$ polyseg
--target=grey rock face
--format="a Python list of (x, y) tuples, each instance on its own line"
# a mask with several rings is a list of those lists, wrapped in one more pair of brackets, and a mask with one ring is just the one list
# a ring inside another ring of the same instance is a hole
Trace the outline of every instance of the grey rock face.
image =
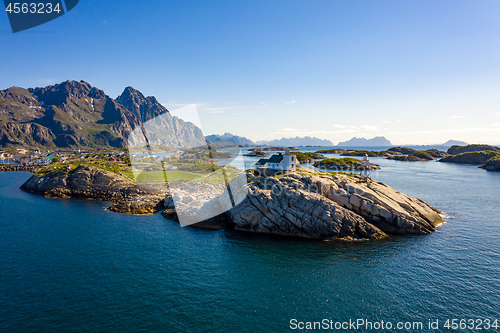
[(248, 198), (241, 204), (232, 209), (229, 213), (231, 222), (236, 230), (309, 238), (366, 238), (377, 239), (385, 237), (384, 233), (361, 217), (318, 193), (308, 191), (303, 184), (295, 184), (287, 179), (283, 182), (277, 181), (272, 186), (272, 190), (262, 190), (254, 184), (250, 184)]
[(71, 172), (63, 171), (54, 172), (44, 175), (35, 174), (24, 183), (20, 188), (24, 191), (43, 195), (47, 197), (51, 197), (68, 198), (72, 197), (85, 198), (91, 198), (116, 203), (108, 209), (117, 212), (135, 214), (151, 214), (164, 208), (163, 200), (167, 192), (166, 190), (146, 189), (135, 184), (116, 174), (94, 167), (81, 165)]
[(76, 148), (81, 147), (128, 147), (128, 140), (133, 139), (137, 146), (146, 146), (144, 135), (136, 135), (134, 129), (141, 130), (145, 123), (149, 123), (149, 144), (164, 145), (175, 147), (198, 146), (206, 143), (202, 131), (193, 124), (173, 116), (153, 97), (145, 97), (135, 89), (128, 86), (117, 100), (113, 100), (101, 90), (83, 81), (67, 81), (42, 88), (26, 89), (15, 87), (0, 91), (0, 147), (15, 146)]
[(271, 177), (259, 177), (249, 184), (249, 195), (243, 202), (232, 209), (228, 215), (236, 230), (311, 238), (366, 238), (375, 239), (382, 238), (389, 234), (426, 234), (434, 231), (437, 226), (444, 222), (438, 211), (419, 199), (403, 194), (380, 182), (342, 175), (328, 176), (325, 172), (303, 176), (296, 174), (288, 174), (278, 179)]
[(488, 171), (500, 171), (500, 159), (491, 159), (487, 161), (485, 165), (483, 165), (483, 168)]

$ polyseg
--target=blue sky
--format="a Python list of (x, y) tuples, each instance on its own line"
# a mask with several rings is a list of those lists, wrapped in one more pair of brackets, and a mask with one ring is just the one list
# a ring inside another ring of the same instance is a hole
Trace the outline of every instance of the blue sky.
[(32, 87), (58, 83), (68, 79), (87, 81), (115, 98), (128, 84), (148, 95), (153, 95), (170, 110), (196, 103), (205, 134), (229, 132), (256, 140), (310, 135), (331, 140), (335, 143), (354, 137), (373, 137), (382, 134), (396, 144), (433, 144), (455, 139), (471, 142), (500, 144), (500, 2), (496, 0), (482, 1), (334, 1), (100, 1), (82, 0), (71, 12), (51, 22), (25, 32), (11, 34), (6, 13), (0, 14), (0, 90), (11, 86)]

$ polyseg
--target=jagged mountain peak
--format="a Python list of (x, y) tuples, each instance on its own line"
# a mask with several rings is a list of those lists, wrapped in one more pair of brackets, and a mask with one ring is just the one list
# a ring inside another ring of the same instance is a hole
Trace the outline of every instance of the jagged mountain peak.
[[(143, 133), (135, 133), (135, 129), (142, 128), (148, 135), (150, 144), (174, 147), (199, 146), (206, 143), (202, 131), (193, 124), (174, 117), (153, 96), (145, 97), (140, 91), (128, 86), (121, 95), (115, 100), (106, 95), (103, 90), (99, 89), (84, 81), (73, 81), (69, 80), (45, 87), (31, 88), (27, 89), (15, 87), (0, 91), (0, 147), (12, 146), (53, 147), (126, 147), (132, 138), (138, 146), (145, 144)], [(153, 122), (148, 121), (154, 118)]]
[(158, 116), (169, 112), (164, 106), (160, 104), (154, 96), (150, 96), (146, 97), (139, 91), (128, 85), (124, 90), (121, 95), (116, 98), (116, 101), (132, 112), (140, 115), (142, 121), (147, 121), (153, 118)]
[(42, 101), (47, 105), (60, 105), (67, 102), (70, 99), (78, 99), (87, 98), (100, 99), (106, 97), (105, 93), (100, 89), (94, 87), (84, 81), (76, 81), (68, 80), (61, 83), (44, 87), (30, 88), (29, 91), (35, 95), (38, 100)]
[(145, 99), (145, 97), (140, 91), (136, 89), (131, 86), (127, 86), (122, 93), (122, 94), (117, 97), (117, 100), (121, 99), (120, 98), (124, 100), (132, 99), (134, 100), (141, 101)]

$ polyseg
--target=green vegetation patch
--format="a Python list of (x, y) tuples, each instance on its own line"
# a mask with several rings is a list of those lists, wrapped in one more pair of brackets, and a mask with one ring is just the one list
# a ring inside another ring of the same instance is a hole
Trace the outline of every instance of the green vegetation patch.
[(354, 165), (361, 164), (361, 160), (355, 158), (351, 158), (347, 157), (345, 158), (331, 158), (325, 159), (319, 162), (319, 164), (323, 165), (324, 164), (346, 165)]
[(183, 180), (192, 180), (200, 178), (202, 176), (187, 172), (175, 170), (176, 171), (159, 171), (129, 172), (123, 172), (129, 178), (134, 179), (136, 183), (164, 182), (166, 181), (171, 182)]
[(386, 151), (390, 153), (393, 152), (398, 152), (402, 154), (408, 155), (414, 152), (415, 150), (410, 148), (404, 147), (393, 147), (389, 149)]
[(366, 153), (368, 156), (375, 157), (385, 156), (386, 152), (387, 151), (376, 151), (358, 150), (354, 150), (356, 151), (342, 153), (343, 156), (364, 156)]
[(428, 160), (432, 160), (435, 158), (428, 153), (430, 152), (424, 151), (415, 151), (410, 155), (423, 159)]
[(302, 163), (307, 161), (319, 159), (324, 159), (327, 157), (318, 153), (310, 152), (302, 153), (304, 152), (292, 152), (290, 153), (296, 155), (298, 161)]

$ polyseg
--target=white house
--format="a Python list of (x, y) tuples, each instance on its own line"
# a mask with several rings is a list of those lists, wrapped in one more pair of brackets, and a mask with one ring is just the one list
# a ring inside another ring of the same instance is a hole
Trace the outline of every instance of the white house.
[(260, 159), (254, 166), (262, 168), (267, 168), (273, 170), (294, 171), (296, 170), (297, 160), (295, 154), (290, 154), (288, 150), (284, 152), (286, 154), (279, 153), (270, 157), (269, 159)]
[(37, 158), (39, 159), (34, 159), (33, 162), (34, 165), (47, 165), (51, 164), (52, 161), (50, 159), (42, 158)]

